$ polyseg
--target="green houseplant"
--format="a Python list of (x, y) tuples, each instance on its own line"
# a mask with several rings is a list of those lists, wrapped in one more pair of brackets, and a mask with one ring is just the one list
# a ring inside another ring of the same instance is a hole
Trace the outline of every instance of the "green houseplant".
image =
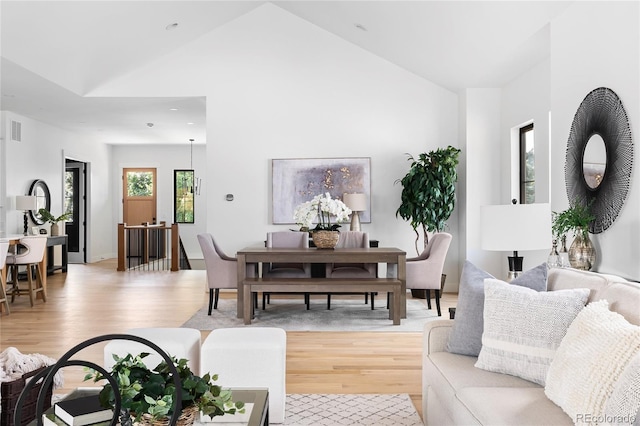
[[(173, 413), (172, 408), (175, 386), (168, 364), (164, 361), (152, 370), (143, 363), (143, 358), (150, 354), (142, 353), (136, 356), (129, 354), (123, 357), (114, 354), (115, 363), (111, 372), (118, 385), (118, 390), (121, 397), (121, 424), (129, 423), (130, 418), (134, 418), (136, 422), (150, 424), (165, 424)], [(171, 357), (178, 371), (182, 387), (182, 415), (183, 425), (192, 423), (199, 410), (212, 417), (227, 414), (244, 413), (244, 402), (233, 402), (231, 392), (212, 383), (217, 380), (217, 375), (199, 377), (192, 373), (187, 364), (187, 360)], [(115, 394), (111, 385), (107, 383), (100, 392), (99, 397), (102, 405), (106, 407), (115, 407)], [(100, 372), (92, 370), (85, 376), (85, 380), (101, 381), (105, 378)]]
[(570, 232), (574, 234), (574, 239), (568, 251), (569, 261), (572, 267), (577, 269), (590, 270), (595, 262), (596, 258), (596, 251), (589, 237), (589, 227), (595, 218), (591, 211), (590, 207), (580, 203), (576, 203), (560, 213), (556, 212), (552, 212), (552, 231), (554, 238), (561, 240), (566, 238), (566, 234)]
[(38, 212), (42, 219), (51, 224), (51, 235), (55, 236), (59, 235), (59, 229), (58, 222), (66, 221), (72, 218), (72, 214), (69, 212), (65, 213), (58, 217), (53, 216), (48, 210), (44, 208), (39, 208)]
[(446, 223), (455, 208), (455, 184), (457, 180), (457, 168), (460, 149), (449, 146), (445, 148), (441, 148), (422, 154), (416, 159), (410, 155), (408, 159), (411, 163), (409, 172), (399, 181), (403, 187), (401, 198), (401, 203), (395, 214), (410, 222), (413, 229), (416, 234), (416, 250), (419, 255), (418, 244), (420, 236), (417, 227), (421, 227), (424, 240), (424, 247), (428, 242), (428, 232), (439, 232), (445, 229)]

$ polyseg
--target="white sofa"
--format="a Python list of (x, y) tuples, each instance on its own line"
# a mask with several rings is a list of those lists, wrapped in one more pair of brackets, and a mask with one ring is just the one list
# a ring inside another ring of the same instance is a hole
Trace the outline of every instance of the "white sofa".
[[(423, 417), (426, 425), (573, 425), (573, 421), (561, 408), (546, 397), (542, 386), (514, 376), (486, 371), (475, 367), (476, 357), (461, 355), (447, 352), (446, 347), (454, 320), (439, 320), (425, 324), (423, 345), (422, 396)], [(640, 284), (626, 281), (620, 278), (606, 275), (569, 269), (550, 269), (548, 279), (548, 291), (575, 288), (590, 288), (589, 302), (604, 299), (608, 301), (610, 310), (620, 313), (631, 324), (640, 325)]]

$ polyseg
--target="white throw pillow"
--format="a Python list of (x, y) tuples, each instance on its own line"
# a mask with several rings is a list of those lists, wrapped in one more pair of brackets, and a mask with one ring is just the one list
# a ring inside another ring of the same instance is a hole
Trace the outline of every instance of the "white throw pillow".
[(589, 289), (571, 289), (548, 292), (538, 292), (525, 287), (515, 286), (496, 279), (485, 279), (484, 330), (482, 337), (482, 347), (475, 366), (485, 370), (517, 376), (544, 386), (547, 372), (556, 351), (569, 326), (579, 312), (585, 307), (589, 294)]
[(608, 400), (605, 409), (605, 416), (607, 422), (613, 425), (629, 425), (640, 420), (636, 417), (640, 412), (640, 353), (637, 353), (631, 360), (622, 372), (621, 376), (616, 383), (612, 394)]
[(621, 314), (609, 311), (606, 299), (589, 304), (576, 318), (569, 328), (565, 337), (562, 341), (548, 372), (545, 390), (547, 397), (563, 409), (573, 420), (575, 424), (589, 424), (606, 423), (605, 408), (607, 401), (614, 391), (614, 387), (632, 358), (640, 351), (640, 327), (628, 323)]

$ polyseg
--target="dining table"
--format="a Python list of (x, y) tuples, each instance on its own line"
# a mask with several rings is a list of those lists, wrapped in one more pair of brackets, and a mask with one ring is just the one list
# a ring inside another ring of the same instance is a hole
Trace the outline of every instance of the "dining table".
[[(270, 248), (258, 246), (250, 246), (237, 251), (237, 318), (245, 318), (245, 323), (250, 322), (251, 315), (247, 312), (248, 301), (252, 297), (245, 297), (245, 290), (257, 288), (264, 290), (271, 287), (280, 289), (286, 287), (293, 291), (298, 287), (301, 292), (309, 291), (319, 293), (323, 292), (325, 288), (330, 288), (330, 293), (342, 289), (346, 292), (365, 289), (372, 291), (382, 290), (394, 295), (390, 311), (390, 318), (396, 311), (398, 316), (394, 320), (394, 324), (399, 323), (399, 318), (406, 318), (406, 251), (393, 247), (346, 248), (325, 249), (313, 248)], [(394, 278), (363, 278), (341, 279), (320, 277), (292, 279), (284, 278), (280, 279), (276, 278), (247, 277), (247, 265), (259, 265), (266, 262), (285, 263), (384, 263), (396, 273)]]

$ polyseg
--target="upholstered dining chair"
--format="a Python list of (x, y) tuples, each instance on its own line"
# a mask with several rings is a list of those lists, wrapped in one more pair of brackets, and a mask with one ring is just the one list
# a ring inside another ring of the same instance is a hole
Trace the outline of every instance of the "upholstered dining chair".
[[(327, 278), (377, 278), (377, 264), (373, 263), (362, 264), (362, 263), (355, 264), (339, 263), (327, 263), (325, 273)], [(339, 239), (336, 248), (369, 248), (369, 240), (368, 233), (359, 231), (341, 231)], [(374, 292), (365, 294), (365, 303), (367, 303), (369, 295), (371, 296), (371, 309), (374, 309)], [(330, 309), (331, 299), (331, 294), (327, 295), (327, 309)]]
[[(41, 293), (44, 303), (47, 299), (46, 289), (43, 285), (42, 274), (47, 272), (40, 269), (40, 264), (44, 258), (47, 240), (47, 236), (25, 236), (19, 240), (18, 246), (22, 246), (25, 250), (16, 252), (16, 254), (8, 254), (6, 261), (7, 267), (11, 269), (12, 281), (11, 300), (12, 304), (17, 296), (28, 293), (31, 305), (33, 307), (37, 293)], [(19, 287), (19, 266), (25, 266), (28, 285), (26, 289)], [(36, 282), (34, 287), (33, 278), (35, 270)]]
[(9, 246), (9, 242), (4, 241), (0, 241), (0, 303), (4, 304), (8, 315), (10, 313), (10, 309), (5, 289), (7, 284), (3, 277), (4, 274), (2, 272), (6, 266), (6, 260), (8, 253)]
[[(209, 291), (209, 296), (208, 315), (211, 315), (212, 309), (217, 309), (220, 289), (237, 289), (237, 258), (229, 256), (225, 254), (215, 241), (214, 237), (210, 233), (197, 234), (198, 240), (204, 257), (207, 276), (207, 284)], [(247, 265), (247, 277), (254, 277), (255, 273), (252, 265)]]
[[(284, 278), (311, 278), (311, 265), (307, 263), (268, 263), (263, 265), (262, 276), (265, 278), (273, 277)], [(309, 248), (309, 232), (289, 231), (267, 232), (266, 248)], [(267, 302), (270, 302), (270, 293), (263, 292), (262, 308), (265, 309)], [(310, 309), (310, 299), (308, 293), (304, 293), (304, 299), (307, 310)]]
[(440, 300), (441, 294), (441, 279), (445, 261), (452, 238), (451, 234), (440, 232), (432, 235), (426, 247), (418, 257), (406, 259), (406, 289), (421, 289), (426, 290), (427, 306), (431, 310), (431, 290), (435, 290), (435, 300), (438, 316), (441, 316)]

